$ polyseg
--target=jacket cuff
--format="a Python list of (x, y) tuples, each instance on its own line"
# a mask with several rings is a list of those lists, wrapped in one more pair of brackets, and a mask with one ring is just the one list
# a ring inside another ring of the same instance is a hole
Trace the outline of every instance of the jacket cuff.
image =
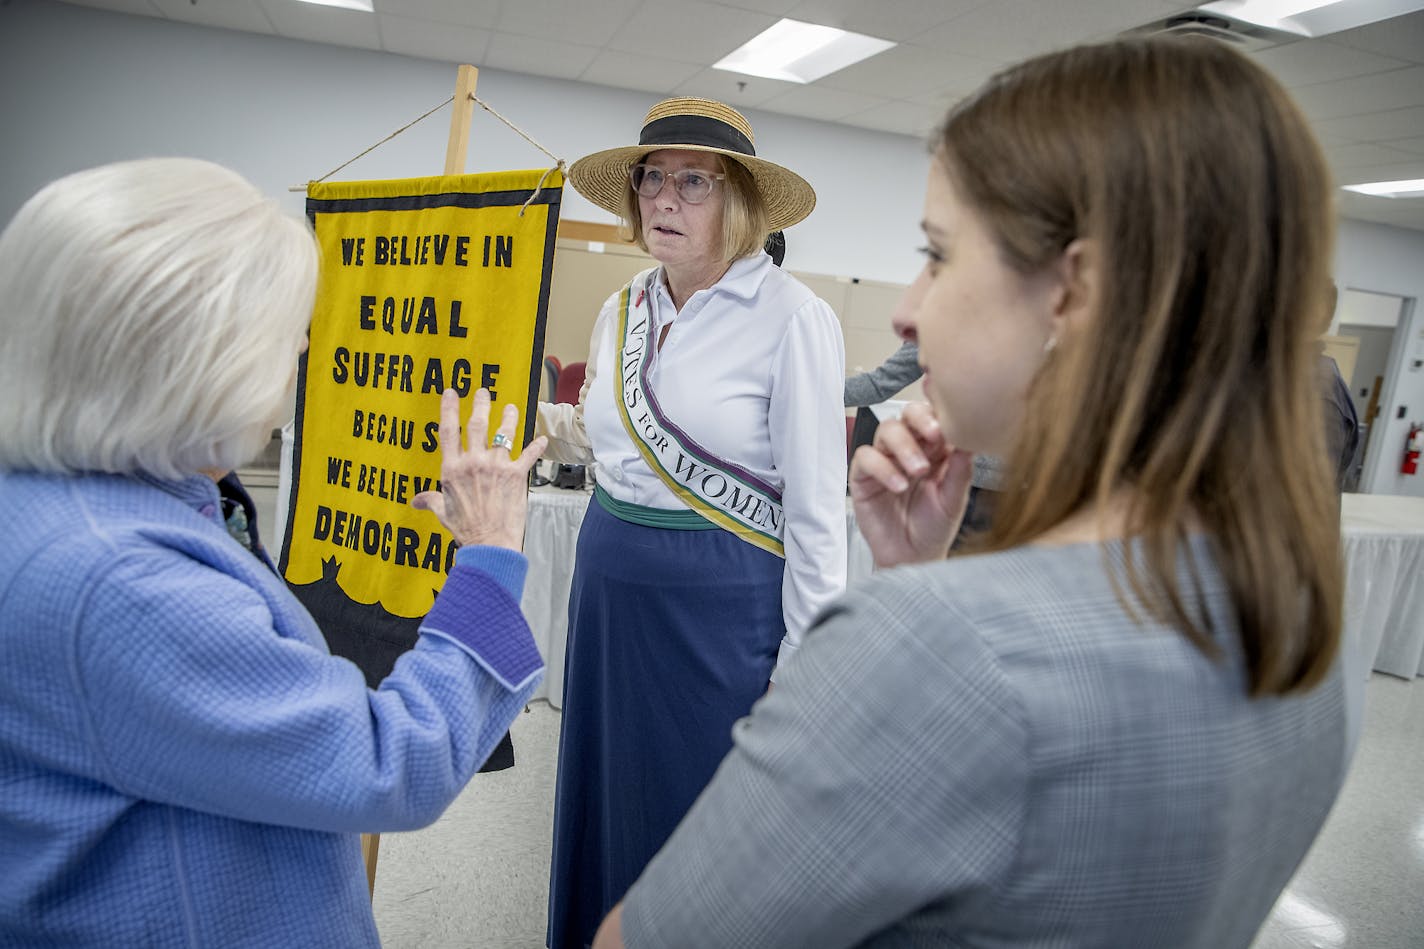
[(518, 603), (504, 586), (489, 574), (457, 562), (431, 610), (420, 625), (420, 633), (445, 638), (467, 653), (509, 692), (518, 692), (542, 674), (544, 665)]
[(486, 545), (473, 545), (456, 550), (455, 564), (471, 567), (486, 573), (502, 586), (516, 601), (520, 600), (528, 569), (528, 560), (522, 553), (508, 548)]

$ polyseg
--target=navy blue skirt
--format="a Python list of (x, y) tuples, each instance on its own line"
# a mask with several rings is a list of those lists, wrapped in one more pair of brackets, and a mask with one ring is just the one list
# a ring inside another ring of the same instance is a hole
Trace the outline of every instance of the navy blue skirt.
[(731, 746), (731, 727), (766, 690), (784, 630), (781, 595), (784, 561), (721, 530), (670, 530), (629, 523), (610, 514), (595, 500), (590, 504), (579, 535), (571, 594), (554, 825), (548, 940), (551, 949), (580, 949), (590, 943), (603, 916), (617, 903), (684, 816)]

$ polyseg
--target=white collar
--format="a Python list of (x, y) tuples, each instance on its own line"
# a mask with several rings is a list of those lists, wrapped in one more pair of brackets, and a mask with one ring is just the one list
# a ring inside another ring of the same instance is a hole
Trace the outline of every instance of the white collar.
[[(775, 265), (766, 251), (760, 251), (752, 255), (734, 260), (718, 282), (700, 292), (721, 292), (747, 300), (754, 298), (768, 275)], [(653, 275), (654, 285), (662, 295), (670, 300), (663, 269), (660, 265)]]

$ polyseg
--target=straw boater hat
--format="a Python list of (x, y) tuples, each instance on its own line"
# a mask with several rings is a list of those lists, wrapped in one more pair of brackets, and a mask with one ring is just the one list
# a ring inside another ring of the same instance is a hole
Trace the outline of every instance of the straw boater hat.
[(816, 201), (814, 190), (803, 178), (786, 168), (756, 156), (752, 129), (743, 115), (718, 101), (692, 97), (666, 99), (653, 107), (646, 116), (638, 144), (595, 152), (576, 161), (569, 169), (569, 180), (580, 194), (598, 206), (620, 216), (624, 213), (624, 196), (630, 189), (628, 169), (647, 154), (660, 148), (710, 152), (739, 163), (751, 173), (766, 207), (769, 230), (777, 231), (801, 221), (811, 213)]

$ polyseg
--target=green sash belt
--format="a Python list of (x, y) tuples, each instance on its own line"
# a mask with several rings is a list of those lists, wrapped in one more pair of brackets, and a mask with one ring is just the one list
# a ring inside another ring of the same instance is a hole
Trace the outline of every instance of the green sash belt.
[(610, 514), (623, 521), (648, 527), (672, 530), (718, 530), (719, 526), (709, 521), (696, 511), (688, 509), (676, 510), (653, 508), (619, 500), (613, 497), (599, 485), (595, 485), (594, 496), (597, 502)]

